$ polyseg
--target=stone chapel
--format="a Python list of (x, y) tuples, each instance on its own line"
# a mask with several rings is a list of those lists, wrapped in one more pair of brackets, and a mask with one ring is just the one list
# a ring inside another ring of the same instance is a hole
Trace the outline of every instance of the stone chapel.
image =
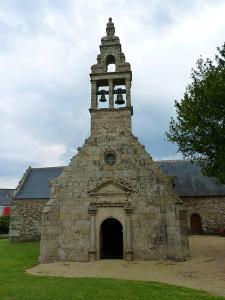
[[(131, 98), (131, 87), (132, 77), (131, 66), (126, 60), (121, 48), (120, 40), (115, 34), (115, 27), (110, 17), (106, 29), (106, 36), (101, 39), (100, 53), (97, 57), (97, 64), (92, 65), (90, 74), (91, 84), (91, 133), (68, 166), (64, 168), (60, 176), (51, 180), (51, 192), (50, 199), (45, 205), (42, 215), (40, 257), (40, 263), (56, 261), (89, 261), (110, 258), (122, 258), (128, 261), (135, 260), (170, 259), (182, 261), (188, 258), (189, 252), (187, 229), (186, 211), (181, 200), (173, 191), (173, 179), (163, 174), (159, 167), (132, 133), (132, 120), (133, 110)], [(115, 64), (115, 71), (107, 70), (110, 64)]]

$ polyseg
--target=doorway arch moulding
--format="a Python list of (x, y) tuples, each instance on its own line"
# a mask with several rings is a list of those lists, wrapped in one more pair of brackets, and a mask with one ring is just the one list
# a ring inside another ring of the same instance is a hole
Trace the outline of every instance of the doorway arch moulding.
[(132, 242), (132, 218), (133, 208), (130, 199), (132, 191), (131, 187), (126, 184), (126, 183), (113, 180), (108, 180), (101, 183), (94, 188), (89, 191), (89, 193), (92, 198), (92, 200), (88, 209), (90, 217), (90, 242), (89, 257), (90, 261), (96, 260), (101, 258), (100, 234), (101, 225), (106, 219), (113, 218), (117, 220), (121, 223), (123, 230), (123, 258), (128, 261), (132, 260), (133, 253)]

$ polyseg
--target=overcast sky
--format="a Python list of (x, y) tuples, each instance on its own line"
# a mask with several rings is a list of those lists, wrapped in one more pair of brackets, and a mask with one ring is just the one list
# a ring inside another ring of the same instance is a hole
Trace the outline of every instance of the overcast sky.
[(181, 98), (190, 79), (190, 73), (200, 55), (213, 58), (216, 52), (216, 47), (222, 45), (225, 40), (225, 1), (219, 0), (166, 0), (84, 0), (80, 1), (70, 0), (0, 0), (0, 7), (0, 188), (14, 188), (28, 166), (37, 167), (66, 165), (90, 133), (90, 85), (89, 78), (90, 68), (96, 61), (101, 37), (105, 35), (105, 28), (108, 17), (112, 17), (127, 61), (131, 63), (133, 73), (132, 94), (132, 103), (134, 108), (133, 125), (133, 132), (146, 147), (154, 159), (171, 159), (181, 157), (176, 153), (176, 146), (165, 141), (165, 131), (167, 130), (170, 117), (174, 114), (174, 100)]

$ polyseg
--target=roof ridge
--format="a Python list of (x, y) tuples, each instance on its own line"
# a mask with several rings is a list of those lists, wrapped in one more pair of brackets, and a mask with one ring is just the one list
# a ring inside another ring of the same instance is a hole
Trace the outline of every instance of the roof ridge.
[(155, 160), (155, 162), (191, 162), (191, 160), (179, 159), (175, 160), (177, 159), (171, 160), (173, 159), (169, 160)]
[(67, 166), (56, 166), (52, 167), (31, 167), (31, 170), (36, 169), (45, 169), (58, 168), (64, 168)]
[(17, 197), (16, 196), (20, 191), (23, 187), (31, 171), (31, 166), (29, 166), (26, 170), (21, 179), (18, 183), (18, 184), (13, 193), (13, 198)]

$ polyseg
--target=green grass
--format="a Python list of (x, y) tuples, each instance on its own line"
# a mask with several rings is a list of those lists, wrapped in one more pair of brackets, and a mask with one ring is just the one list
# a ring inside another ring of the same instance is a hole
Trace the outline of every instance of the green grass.
[(208, 300), (225, 299), (222, 297), (216, 297), (194, 290), (165, 284), (148, 282), (109, 279), (81, 278), (82, 279), (69, 278), (33, 276), (25, 273), (25, 269), (37, 264), (37, 259), (39, 251), (39, 243), (29, 243), (9, 244), (8, 240), (0, 240), (0, 300), (25, 300), (29, 299), (36, 300), (47, 300), (51, 299), (58, 300), (83, 299), (87, 300), (92, 299), (104, 300), (113, 299), (119, 300), (124, 299), (131, 300), (135, 299), (142, 300), (146, 299), (159, 300)]

